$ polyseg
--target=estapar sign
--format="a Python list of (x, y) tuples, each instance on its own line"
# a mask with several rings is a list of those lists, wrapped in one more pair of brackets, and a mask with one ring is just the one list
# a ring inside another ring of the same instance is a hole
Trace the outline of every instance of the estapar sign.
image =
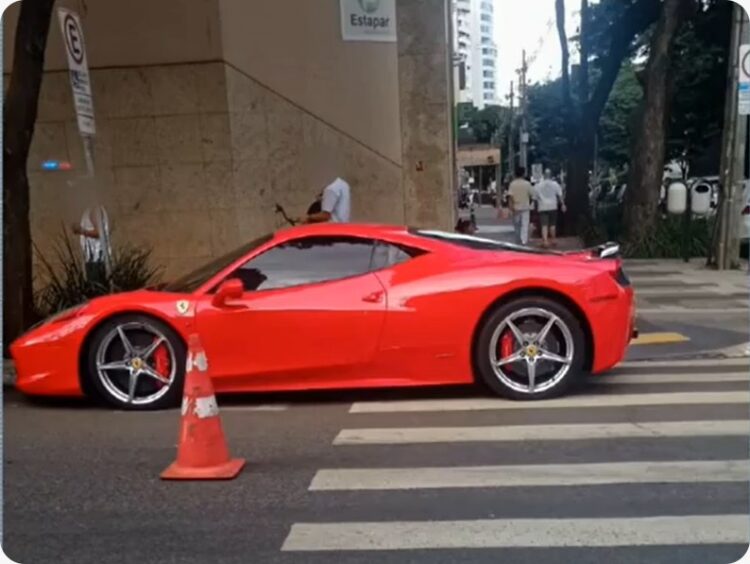
[(342, 36), (345, 41), (366, 41), (395, 42), (397, 37), (396, 32), (396, 11), (395, 0), (340, 0), (342, 32)]

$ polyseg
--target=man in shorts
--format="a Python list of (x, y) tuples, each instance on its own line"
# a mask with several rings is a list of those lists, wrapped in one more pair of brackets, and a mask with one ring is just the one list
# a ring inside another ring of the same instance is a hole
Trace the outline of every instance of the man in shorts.
[(555, 245), (557, 220), (558, 205), (563, 213), (567, 211), (564, 202), (562, 189), (559, 183), (554, 180), (550, 169), (544, 170), (544, 179), (534, 186), (534, 198), (538, 204), (538, 210), (542, 233), (542, 246), (547, 247), (551, 245)]

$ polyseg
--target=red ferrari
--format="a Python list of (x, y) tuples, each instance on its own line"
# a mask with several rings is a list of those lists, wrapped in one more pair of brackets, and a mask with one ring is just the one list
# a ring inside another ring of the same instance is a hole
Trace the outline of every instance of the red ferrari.
[(19, 390), (30, 395), (69, 396), (88, 395), (126, 409), (155, 409), (179, 404), (184, 378), (187, 335), (198, 331), (209, 360), (209, 368), (217, 393), (462, 384), (481, 381), (497, 394), (516, 400), (548, 398), (566, 393), (585, 373), (600, 373), (621, 362), (634, 331), (634, 293), (622, 269), (616, 245), (609, 244), (582, 252), (566, 253), (540, 250), (453, 233), (388, 226), (325, 223), (291, 228), (257, 239), (171, 283), (154, 288), (95, 299), (50, 318), (12, 344)]

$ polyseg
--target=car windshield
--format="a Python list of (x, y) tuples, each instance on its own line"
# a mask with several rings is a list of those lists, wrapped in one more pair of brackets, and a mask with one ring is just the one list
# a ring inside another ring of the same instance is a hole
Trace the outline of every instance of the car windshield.
[(216, 274), (233, 263), (244, 255), (266, 243), (273, 238), (273, 234), (267, 234), (248, 243), (198, 268), (175, 281), (167, 284), (158, 289), (168, 292), (187, 293), (193, 292), (203, 285)]
[(438, 240), (476, 250), (486, 250), (509, 251), (538, 254), (562, 254), (558, 252), (526, 246), (468, 235), (435, 230), (431, 230), (411, 229), (411, 233), (420, 236)]

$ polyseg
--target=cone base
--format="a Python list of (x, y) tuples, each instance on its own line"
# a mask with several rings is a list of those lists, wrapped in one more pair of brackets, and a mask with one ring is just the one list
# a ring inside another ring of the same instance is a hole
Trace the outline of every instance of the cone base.
[(235, 478), (247, 463), (244, 459), (233, 459), (223, 464), (209, 467), (188, 467), (182, 466), (176, 462), (169, 466), (160, 476), (162, 480), (229, 480)]

